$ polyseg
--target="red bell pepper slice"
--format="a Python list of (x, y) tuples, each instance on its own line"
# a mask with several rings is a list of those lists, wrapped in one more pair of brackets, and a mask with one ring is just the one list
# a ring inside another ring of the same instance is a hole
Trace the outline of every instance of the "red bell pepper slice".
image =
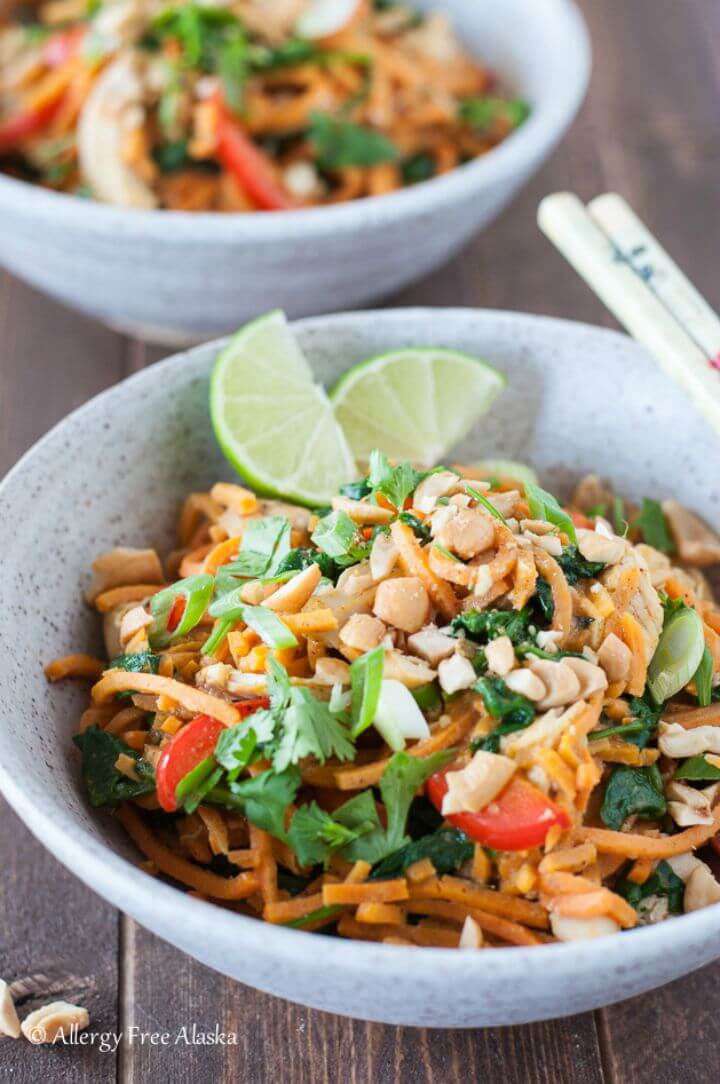
[(177, 808), (176, 788), (179, 782), (194, 768), (213, 753), (218, 739), (225, 728), (221, 722), (207, 715), (198, 715), (172, 738), (163, 750), (158, 760), (155, 773), (157, 797), (161, 808), (167, 812), (175, 812)]
[(47, 67), (52, 68), (60, 67), (70, 59), (75, 56), (85, 35), (85, 29), (81, 27), (73, 27), (52, 35), (45, 43), (41, 52), (41, 60)]
[(259, 209), (268, 211), (289, 209), (298, 206), (278, 180), (276, 170), (270, 158), (260, 150), (244, 130), (240, 122), (230, 114), (218, 95), (217, 155), (222, 165), (236, 178), (243, 190)]
[[(464, 832), (474, 841), (501, 851), (519, 851), (526, 850), (543, 843), (550, 828), (558, 824), (565, 829), (570, 827), (570, 819), (566, 811), (548, 798), (538, 789), (522, 778), (514, 777), (500, 795), (479, 812), (450, 814), (446, 817), (447, 821)], [(443, 799), (448, 789), (445, 770), (432, 776), (427, 783), (428, 796), (437, 809), (441, 812)]]
[(0, 154), (9, 152), (44, 128), (50, 121), (58, 108), (61, 99), (57, 99), (44, 105), (37, 109), (15, 115), (0, 124)]
[(177, 629), (182, 619), (187, 603), (187, 597), (184, 595), (178, 595), (171, 607), (168, 616), (166, 626), (168, 632), (171, 633)]
[(235, 701), (234, 705), (243, 719), (251, 715), (260, 710), (269, 709), (270, 702), (268, 697), (259, 697), (240, 701)]

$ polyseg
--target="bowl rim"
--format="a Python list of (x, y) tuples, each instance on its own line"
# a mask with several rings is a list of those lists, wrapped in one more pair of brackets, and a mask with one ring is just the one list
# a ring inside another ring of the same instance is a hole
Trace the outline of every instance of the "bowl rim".
[(102, 234), (117, 228), (126, 236), (176, 242), (208, 242), (231, 245), (243, 240), (312, 236), (351, 231), (421, 214), (430, 214), (481, 186), (508, 183), (523, 164), (533, 163), (556, 144), (577, 113), (587, 90), (592, 64), (592, 49), (588, 26), (575, 0), (534, 0), (541, 4), (549, 21), (555, 21), (553, 32), (566, 38), (567, 67), (563, 73), (563, 88), (546, 96), (541, 95), (528, 120), (516, 132), (486, 154), (443, 175), (397, 191), (345, 203), (265, 214), (255, 212), (225, 213), (143, 210), (113, 206), (65, 193), (56, 192), (0, 173), (0, 203), (51, 220), (61, 218), (65, 227)]
[[(40, 809), (12, 773), (11, 766), (0, 761), (0, 791), (24, 823), (51, 853), (93, 890), (121, 909), (149, 913), (166, 901), (175, 917), (183, 914), (188, 928), (196, 923), (207, 931), (209, 915), (216, 938), (240, 948), (245, 944), (258, 952), (257, 930), (264, 929), (262, 952), (298, 965), (315, 959), (316, 934), (266, 923), (259, 928), (260, 919), (226, 910), (209, 902), (193, 898), (181, 890), (149, 876), (79, 824), (64, 825), (62, 818)], [(464, 973), (473, 966), (490, 981), (518, 973), (539, 975), (555, 964), (561, 969), (597, 968), (602, 972), (615, 963), (651, 958), (689, 943), (698, 943), (720, 932), (720, 903), (657, 924), (589, 941), (554, 943), (535, 947), (513, 946), (482, 954), (482, 963), (470, 964), (468, 954), (445, 948), (414, 947), (412, 966), (419, 978), (436, 978), (439, 953), (442, 959), (443, 977)], [(553, 328), (565, 334), (582, 334), (632, 344), (637, 351), (645, 352), (623, 333), (584, 322), (506, 310), (429, 306), (347, 312), (293, 321), (291, 326), (301, 328), (368, 321), (389, 323), (396, 318), (456, 320), (470, 316)], [(30, 447), (0, 482), (0, 500), (8, 483), (24, 470), (39, 448), (50, 442), (69, 421), (78, 419), (124, 387), (162, 378), (181, 359), (191, 359), (200, 352), (217, 351), (227, 339), (217, 339), (170, 356), (108, 388), (68, 414)], [(392, 971), (401, 960), (406, 968), (409, 960), (402, 947), (326, 937), (322, 942), (324, 966), (350, 971), (386, 964)]]

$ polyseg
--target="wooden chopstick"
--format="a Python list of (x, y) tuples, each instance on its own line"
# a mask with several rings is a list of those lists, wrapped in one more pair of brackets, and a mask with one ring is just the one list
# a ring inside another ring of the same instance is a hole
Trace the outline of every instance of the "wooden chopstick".
[(630, 334), (646, 347), (669, 376), (683, 387), (713, 426), (720, 432), (720, 320), (655, 239), (619, 196), (603, 196), (587, 207), (572, 193), (558, 193), (544, 198), (538, 209), (538, 225)]
[(707, 302), (623, 198), (613, 192), (593, 199), (587, 206), (588, 212), (650, 289), (681, 324), (691, 339), (720, 367), (720, 319)]

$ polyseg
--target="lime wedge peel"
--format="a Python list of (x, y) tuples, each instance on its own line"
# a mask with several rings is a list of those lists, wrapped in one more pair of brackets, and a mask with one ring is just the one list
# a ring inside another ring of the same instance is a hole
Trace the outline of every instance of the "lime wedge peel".
[(404, 459), (429, 466), (441, 459), (452, 447), (465, 437), (479, 417), (486, 412), (506, 385), (505, 376), (486, 363), (465, 353), (438, 348), (407, 348), (387, 353), (358, 364), (345, 373), (330, 391), (330, 398), (353, 453), (358, 460), (365, 461), (376, 447), (392, 459)]
[(345, 435), (334, 417), (332, 404), (323, 388), (313, 382), (312, 372), (281, 310), (271, 312), (242, 327), (230, 340), (216, 360), (210, 383), (210, 410), (213, 427), (220, 446), (232, 466), (258, 493), (285, 498), (309, 506), (324, 505), (343, 483), (354, 479), (358, 472)]

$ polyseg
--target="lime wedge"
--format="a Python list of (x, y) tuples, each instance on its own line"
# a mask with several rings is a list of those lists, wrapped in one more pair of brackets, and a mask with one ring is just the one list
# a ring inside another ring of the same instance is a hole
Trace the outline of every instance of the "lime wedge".
[(375, 447), (391, 458), (431, 465), (438, 461), (466, 434), (502, 391), (506, 381), (503, 375), (483, 361), (459, 352), (438, 348), (406, 348), (376, 357), (355, 366), (345, 373), (330, 392), (336, 416), (357, 459), (365, 462)]
[(210, 388), (210, 410), (213, 427), (221, 448), (232, 466), (260, 493), (282, 497), (311, 506), (326, 504), (341, 485), (357, 476), (353, 456), (324, 389), (313, 382), (310, 368), (281, 311), (273, 311), (241, 328), (220, 353), (214, 365)]

